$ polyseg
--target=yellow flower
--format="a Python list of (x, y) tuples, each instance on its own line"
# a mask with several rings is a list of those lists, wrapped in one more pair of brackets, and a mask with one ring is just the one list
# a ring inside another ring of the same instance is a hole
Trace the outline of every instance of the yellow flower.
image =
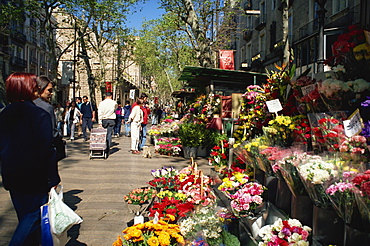
[(147, 241), (148, 245), (151, 246), (158, 246), (159, 244), (158, 238), (154, 236), (150, 237)]
[(118, 236), (117, 240), (111, 245), (114, 246), (122, 246), (123, 244), (122, 245), (122, 240), (120, 236)]
[(170, 237), (169, 233), (165, 232), (163, 232), (158, 236), (158, 240), (160, 244), (160, 245), (165, 246), (171, 245), (170, 244)]
[(171, 221), (175, 221), (175, 219), (176, 219), (174, 215), (170, 214), (166, 214), (166, 218), (167, 216), (170, 220)]

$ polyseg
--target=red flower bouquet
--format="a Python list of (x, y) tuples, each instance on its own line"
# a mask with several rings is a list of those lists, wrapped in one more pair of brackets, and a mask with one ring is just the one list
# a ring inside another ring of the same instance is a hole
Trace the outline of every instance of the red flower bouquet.
[(176, 220), (180, 218), (180, 217), (184, 217), (190, 212), (194, 209), (194, 205), (190, 202), (184, 201), (181, 199), (177, 199), (173, 197), (165, 197), (158, 202), (154, 202), (153, 206), (150, 209), (150, 216), (154, 216), (157, 211), (159, 215), (159, 218), (165, 217), (169, 214), (173, 215), (176, 219)]
[(168, 190), (174, 189), (178, 189), (180, 186), (180, 182), (177, 175), (173, 177), (157, 177), (147, 183), (157, 189), (161, 189), (162, 188)]

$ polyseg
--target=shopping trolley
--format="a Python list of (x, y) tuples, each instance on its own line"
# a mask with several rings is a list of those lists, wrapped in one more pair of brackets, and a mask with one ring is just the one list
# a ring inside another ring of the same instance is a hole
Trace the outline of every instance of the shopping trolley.
[(106, 159), (108, 157), (107, 138), (106, 140), (107, 133), (107, 129), (101, 128), (91, 129), (90, 142), (90, 153), (89, 155), (90, 159), (97, 158), (102, 158)]

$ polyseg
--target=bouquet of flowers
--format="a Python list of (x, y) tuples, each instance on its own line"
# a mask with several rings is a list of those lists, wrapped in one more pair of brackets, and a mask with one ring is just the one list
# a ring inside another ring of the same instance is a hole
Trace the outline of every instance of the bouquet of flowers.
[(153, 206), (149, 209), (150, 213), (149, 215), (154, 217), (154, 216), (157, 212), (159, 218), (166, 217), (166, 215), (172, 215), (175, 217), (175, 221), (181, 217), (184, 217), (190, 212), (194, 209), (194, 205), (190, 202), (185, 201), (182, 199), (177, 199), (173, 197), (165, 197), (158, 202), (154, 202)]
[(173, 167), (161, 167), (163, 168), (151, 170), (151, 175), (155, 178), (162, 178), (162, 177), (166, 178), (170, 178), (175, 177), (179, 174), (178, 170), (177, 170)]
[(266, 157), (259, 153), (265, 149), (268, 148), (268, 142), (265, 136), (261, 136), (261, 137), (254, 138), (247, 142), (245, 144), (243, 147), (246, 151), (244, 158), (246, 159), (246, 164), (252, 165), (260, 169), (269, 173), (270, 168), (271, 170), (270, 163), (266, 158)]
[(263, 127), (264, 133), (270, 143), (269, 146), (276, 146), (287, 147), (291, 145), (293, 141), (293, 130), (295, 129), (295, 125), (294, 122), (290, 116), (279, 115), (274, 119), (269, 121), (268, 123), (268, 127)]
[(364, 30), (355, 25), (353, 25), (348, 27), (348, 32), (343, 34), (339, 36), (336, 42), (332, 46), (333, 56), (328, 58), (325, 63), (333, 67), (340, 65), (344, 66), (346, 71), (344, 79), (345, 80), (360, 78), (370, 81), (369, 73), (370, 67), (370, 45), (366, 41), (365, 37)]
[[(213, 206), (205, 206), (196, 212), (192, 213), (189, 217), (181, 221), (180, 222), (180, 229), (181, 233), (187, 240), (191, 242), (199, 239), (199, 234), (203, 236), (209, 245), (220, 245), (223, 241), (221, 236), (221, 232), (223, 231), (222, 227), (222, 223), (217, 215)], [(194, 245), (190, 243), (186, 245)]]
[(128, 203), (129, 204), (138, 205), (146, 203), (151, 199), (155, 197), (156, 195), (156, 190), (153, 190), (155, 189), (148, 187), (144, 187), (146, 188), (137, 188), (132, 190), (129, 194), (124, 196), (124, 201)]
[(343, 121), (346, 117), (345, 112), (340, 111), (336, 112), (328, 113), (308, 114), (311, 125), (313, 142), (320, 145), (318, 147), (322, 150), (334, 151), (338, 151), (341, 144), (346, 138), (343, 125)]
[(332, 163), (324, 160), (320, 156), (312, 155), (313, 156), (307, 155), (305, 159), (301, 161), (298, 167), (299, 174), (304, 185), (311, 199), (316, 206), (324, 208), (328, 208), (332, 206), (328, 196), (325, 192), (325, 190), (323, 187), (324, 182), (331, 180), (335, 176), (337, 176), (336, 166)]
[(173, 177), (158, 177), (148, 182), (148, 184), (159, 190), (160, 189), (175, 190), (179, 188), (180, 186), (180, 182), (177, 175)]
[(298, 116), (297, 116), (295, 120), (295, 127), (293, 131), (294, 135), (294, 138), (295, 142), (299, 142), (304, 144), (306, 145), (311, 144), (312, 139), (311, 138), (311, 129), (309, 121), (307, 117), (305, 116), (300, 116), (302, 115)]
[[(122, 231), (125, 235), (124, 234), (123, 239), (119, 235), (117, 240), (112, 244), (115, 246), (155, 246), (153, 245), (162, 246), (168, 246), (185, 245), (185, 241), (183, 237), (180, 232), (180, 227), (176, 224), (169, 224), (164, 220), (160, 219), (158, 220), (151, 220), (151, 221), (131, 226)], [(173, 220), (173, 216), (169, 216), (167, 217)]]
[(233, 194), (246, 183), (249, 181), (249, 176), (246, 174), (238, 172), (233, 172), (231, 177), (225, 177), (222, 181), (221, 185), (218, 188), (218, 190), (220, 190), (224, 192), (227, 196), (230, 196), (230, 194)]
[(230, 205), (234, 212), (235, 216), (240, 217), (250, 216), (254, 216), (254, 210), (263, 203), (263, 194), (267, 189), (262, 185), (258, 183), (254, 182), (250, 182), (245, 184), (242, 188), (235, 192), (235, 194), (230, 195), (231, 200)]
[(178, 192), (167, 190), (163, 190), (165, 191), (160, 191), (156, 196), (161, 199), (162, 199), (166, 197), (170, 198), (174, 198), (178, 200), (185, 201), (187, 197), (183, 194)]
[(181, 150), (182, 146), (179, 138), (164, 138), (166, 137), (158, 139), (155, 145), (155, 151), (161, 154), (179, 155), (179, 153)]
[(351, 180), (356, 173), (354, 172), (343, 172), (342, 177), (339, 182), (332, 184), (326, 189), (326, 193), (328, 194), (333, 206), (337, 213), (348, 225), (351, 221), (355, 199), (355, 194), (358, 190), (355, 185)]
[(218, 145), (214, 146), (211, 150), (210, 157), (208, 158), (209, 164), (215, 167), (219, 168), (226, 167), (228, 164), (229, 145), (227, 141), (226, 140), (222, 140), (221, 142), (220, 140), (220, 146)]
[(259, 242), (258, 246), (270, 246), (289, 245), (293, 245), (308, 246), (309, 242), (308, 238), (311, 231), (311, 228), (307, 226), (303, 226), (299, 220), (293, 219), (283, 220), (279, 218), (273, 225), (267, 225), (261, 228), (258, 235), (262, 238), (262, 242)]
[[(327, 107), (328, 111), (333, 111), (344, 110), (348, 108), (348, 103), (350, 101), (353, 97), (353, 92), (346, 82), (332, 78), (330, 78), (318, 83), (318, 90), (321, 96), (323, 101)], [(343, 103), (347, 103), (346, 105), (343, 105)]]
[(294, 196), (304, 195), (306, 191), (301, 179), (297, 168), (302, 161), (304, 160), (307, 154), (304, 152), (291, 148), (285, 151), (284, 151), (287, 155), (276, 162), (274, 166), (277, 166), (280, 171), (282, 176), (286, 182), (290, 190)]
[(180, 184), (179, 191), (187, 196), (187, 200), (195, 205), (201, 205), (206, 206), (214, 203), (216, 198), (211, 188), (210, 183), (211, 185), (211, 179), (205, 175), (204, 176), (200, 170), (197, 174), (192, 174), (180, 173), (179, 178)]
[(356, 176), (352, 181), (360, 191), (355, 193), (356, 202), (360, 212), (363, 223), (363, 228), (368, 232), (370, 232), (370, 170), (367, 170), (363, 173), (361, 173)]

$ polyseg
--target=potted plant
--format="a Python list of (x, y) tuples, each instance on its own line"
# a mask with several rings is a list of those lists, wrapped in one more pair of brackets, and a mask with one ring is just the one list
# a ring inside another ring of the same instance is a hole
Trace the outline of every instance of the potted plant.
[(206, 124), (194, 122), (196, 123), (188, 122), (190, 123), (184, 123), (179, 126), (179, 130), (178, 133), (183, 147), (184, 153), (184, 157), (187, 158), (192, 157), (196, 157), (197, 155), (197, 151), (198, 147), (202, 145), (203, 141), (204, 141), (205, 135), (204, 133), (206, 129), (205, 125)]

